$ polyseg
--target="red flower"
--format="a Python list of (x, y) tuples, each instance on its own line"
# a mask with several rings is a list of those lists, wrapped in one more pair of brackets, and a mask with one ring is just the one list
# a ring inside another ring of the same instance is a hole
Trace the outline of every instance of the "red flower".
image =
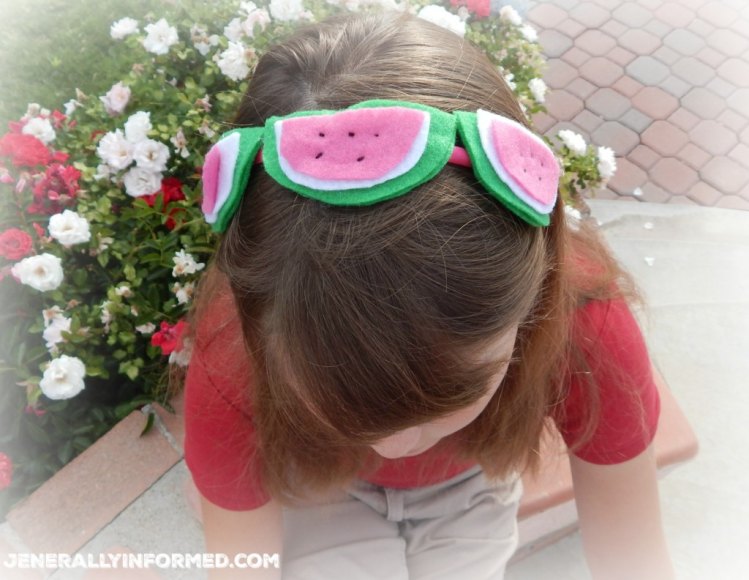
[(179, 351), (183, 349), (182, 338), (188, 328), (187, 322), (181, 320), (174, 325), (171, 325), (165, 321), (160, 322), (160, 330), (154, 333), (151, 338), (151, 345), (160, 347), (163, 355), (168, 355), (175, 351)]
[(12, 228), (0, 233), (0, 256), (10, 260), (19, 260), (30, 254), (32, 249), (32, 239), (29, 234), (17, 228)]
[(490, 16), (490, 0), (450, 0), (452, 6), (466, 6), (470, 12), (479, 18), (484, 18)]
[(162, 180), (161, 187), (161, 191), (157, 193), (140, 197), (152, 208), (159, 196), (163, 196), (163, 202), (162, 211), (169, 215), (165, 225), (171, 231), (176, 225), (175, 217), (184, 212), (184, 208), (169, 208), (169, 204), (174, 201), (178, 201), (186, 199), (182, 189), (182, 183), (178, 178), (172, 177), (167, 177)]
[(67, 118), (63, 113), (58, 110), (54, 110), (51, 114), (50, 117), (52, 121), (53, 125), (55, 129), (59, 129), (63, 124)]
[(36, 416), (43, 416), (48, 411), (40, 409), (39, 409), (31, 405), (26, 405), (24, 412), (28, 414), (33, 414)]
[(52, 152), (40, 140), (35, 137), (18, 133), (6, 133), (0, 140), (0, 156), (5, 156), (10, 157), (13, 165), (31, 167), (39, 165), (47, 165), (50, 161), (52, 157)]
[(31, 213), (52, 215), (60, 212), (63, 208), (72, 204), (76, 197), (79, 187), (78, 181), (81, 175), (80, 171), (71, 166), (62, 165), (57, 162), (48, 167), (41, 179), (33, 187), (34, 201), (27, 211)]
[(41, 226), (37, 223), (33, 223), (32, 225), (39, 238), (43, 240), (46, 236), (46, 232), (42, 226)]
[(10, 486), (12, 481), (13, 465), (11, 459), (4, 453), (0, 452), (0, 491)]

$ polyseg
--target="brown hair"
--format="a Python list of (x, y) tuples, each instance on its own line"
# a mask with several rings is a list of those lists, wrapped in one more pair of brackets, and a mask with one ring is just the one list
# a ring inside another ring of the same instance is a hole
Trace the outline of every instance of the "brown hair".
[[(469, 169), (447, 166), (436, 178), (397, 198), (368, 207), (334, 207), (289, 192), (256, 167), (240, 206), (198, 288), (190, 326), (194, 331), (207, 305), (229, 284), (254, 373), (250, 391), (266, 490), (285, 502), (300, 493), (298, 481), (315, 490), (346, 482), (365, 466), (377, 467), (378, 457), (367, 445), (401, 429), (457, 411), (482, 397), (499, 362), (478, 363), (475, 352), (519, 322), (516, 349), (503, 383), (479, 418), (449, 438), (459, 457), (476, 459), (491, 477), (536, 464), (545, 421), (564, 397), (564, 377), (577, 358), (570, 336), (571, 312), (587, 298), (602, 298), (621, 292), (613, 282), (627, 278), (588, 225), (575, 232), (567, 227), (562, 203), (556, 205), (549, 228), (530, 227), (485, 193)], [(370, 98), (396, 99), (425, 104), (447, 111), (486, 109), (528, 125), (517, 101), (491, 62), (474, 45), (435, 25), (404, 14), (340, 16), (300, 30), (265, 53), (256, 69), (235, 121), (238, 126), (263, 126), (268, 117), (303, 110), (340, 109)]]

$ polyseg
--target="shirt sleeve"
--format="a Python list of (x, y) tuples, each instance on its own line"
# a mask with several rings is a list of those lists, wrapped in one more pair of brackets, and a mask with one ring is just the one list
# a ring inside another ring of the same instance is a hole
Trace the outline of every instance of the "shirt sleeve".
[(579, 458), (595, 464), (615, 464), (634, 458), (646, 449), (655, 435), (660, 411), (660, 401), (644, 339), (637, 323), (626, 302), (621, 299), (591, 301), (577, 311), (573, 324), (573, 338), (577, 343), (593, 381), (587, 381), (584, 373), (579, 369), (569, 375), (569, 392), (563, 406), (563, 412), (557, 420), (557, 426), (569, 448), (579, 442), (585, 430), (586, 419), (592, 408), (589, 388), (594, 385), (597, 390), (599, 415), (592, 437), (572, 452)]
[(201, 349), (201, 340), (196, 341), (185, 382), (185, 434), (184, 451), (186, 464), (200, 493), (213, 503), (225, 509), (237, 511), (256, 509), (270, 500), (259, 481), (255, 430), (247, 402), (249, 398), (247, 391), (249, 369), (240, 349), (232, 348), (217, 337)]

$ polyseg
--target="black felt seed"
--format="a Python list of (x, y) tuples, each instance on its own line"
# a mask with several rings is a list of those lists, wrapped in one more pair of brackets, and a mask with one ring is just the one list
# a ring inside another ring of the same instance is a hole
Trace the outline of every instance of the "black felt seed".
[(319, 134), (320, 137), (325, 137), (325, 133), (321, 132)]
[(354, 137), (355, 135), (355, 133), (351, 132), (348, 133), (349, 137)]
[(362, 157), (357, 158), (357, 162), (359, 162), (363, 161), (365, 157), (364, 156), (360, 156)]
[(315, 158), (318, 159), (322, 157), (323, 156), (323, 152), (321, 152), (317, 154)]

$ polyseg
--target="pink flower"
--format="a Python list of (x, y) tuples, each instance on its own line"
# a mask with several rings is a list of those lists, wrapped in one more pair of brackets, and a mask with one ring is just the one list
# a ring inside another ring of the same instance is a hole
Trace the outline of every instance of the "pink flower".
[(174, 325), (171, 325), (165, 321), (160, 322), (160, 330), (152, 335), (151, 340), (151, 345), (160, 347), (163, 355), (169, 355), (175, 350), (179, 351), (183, 348), (182, 339), (183, 335), (188, 331), (188, 324), (183, 320), (181, 320)]
[(32, 239), (29, 234), (17, 228), (11, 228), (0, 233), (0, 256), (10, 260), (19, 260), (29, 255), (32, 249)]
[(13, 465), (11, 459), (4, 453), (0, 451), (0, 491), (10, 486), (12, 481)]

